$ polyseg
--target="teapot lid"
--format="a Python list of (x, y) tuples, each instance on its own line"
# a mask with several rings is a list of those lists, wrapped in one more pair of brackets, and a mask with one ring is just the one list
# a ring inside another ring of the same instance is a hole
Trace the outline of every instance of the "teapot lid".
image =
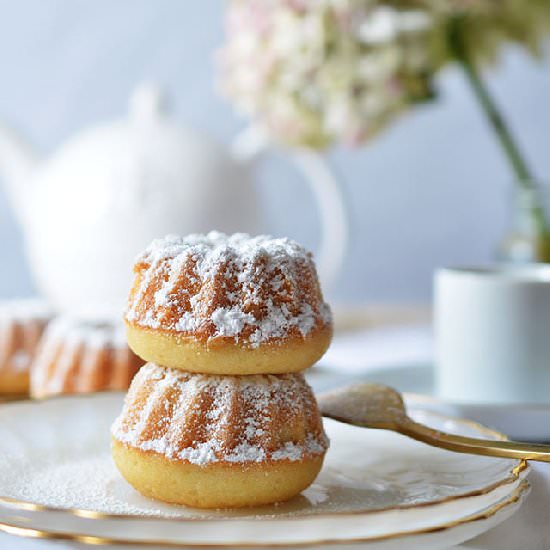
[(127, 189), (127, 197), (140, 188), (154, 182), (160, 188), (163, 184), (181, 185), (182, 180), (192, 179), (196, 170), (198, 179), (217, 178), (240, 163), (233, 157), (229, 149), (203, 133), (181, 123), (169, 115), (169, 102), (166, 95), (156, 83), (145, 83), (138, 86), (129, 99), (129, 116), (95, 125), (76, 134), (64, 145), (42, 166), (39, 176), (44, 190), (50, 195), (54, 192), (59, 196), (68, 197), (75, 193), (81, 194), (92, 185), (95, 201), (104, 193), (112, 194), (112, 188)]
[(150, 120), (160, 116), (165, 116), (169, 111), (169, 102), (167, 96), (157, 83), (150, 82), (144, 82), (137, 87), (132, 94), (129, 101), (129, 105), (130, 117), (135, 120)]

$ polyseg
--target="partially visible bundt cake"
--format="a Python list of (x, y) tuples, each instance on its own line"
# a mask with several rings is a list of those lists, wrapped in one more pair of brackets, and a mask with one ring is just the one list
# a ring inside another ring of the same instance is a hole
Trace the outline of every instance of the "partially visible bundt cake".
[(29, 370), (39, 341), (45, 328), (53, 315), (47, 303), (33, 299), (22, 299), (20, 300), (8, 300), (0, 303), (0, 394), (7, 393), (12, 394), (29, 393)]
[(301, 374), (236, 376), (218, 376), (194, 374), (149, 363), (143, 367), (133, 380), (122, 412), (112, 427), (113, 457), (122, 475), (142, 494), (164, 501), (205, 508), (251, 506), (282, 501), (293, 497), (312, 483), (321, 468), (328, 443), (313, 393)]
[(290, 239), (275, 239), (263, 236), (253, 238), (244, 234), (226, 235), (212, 231), (206, 235), (191, 235), (185, 238), (170, 236), (153, 242), (137, 259), (134, 267), (135, 279), (129, 298), (126, 320), (129, 346), (142, 358), (162, 365), (197, 372), (215, 374), (250, 374), (294, 372), (308, 368), (320, 358), (326, 350), (333, 336), (330, 309), (323, 299), (311, 254)]
[(79, 320), (62, 315), (51, 322), (43, 336), (31, 368), (31, 396), (36, 397), (43, 397), (56, 394), (73, 393), (81, 393), (108, 390), (123, 390), (127, 389), (133, 377), (144, 362), (126, 346), (123, 323), (106, 321)]

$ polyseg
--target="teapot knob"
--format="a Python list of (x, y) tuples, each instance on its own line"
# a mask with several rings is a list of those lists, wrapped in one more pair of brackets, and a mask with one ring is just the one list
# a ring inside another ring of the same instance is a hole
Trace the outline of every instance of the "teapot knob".
[(142, 120), (149, 120), (168, 113), (169, 102), (167, 96), (158, 84), (151, 82), (146, 82), (139, 85), (134, 91), (130, 98), (129, 104), (130, 116), (135, 119)]

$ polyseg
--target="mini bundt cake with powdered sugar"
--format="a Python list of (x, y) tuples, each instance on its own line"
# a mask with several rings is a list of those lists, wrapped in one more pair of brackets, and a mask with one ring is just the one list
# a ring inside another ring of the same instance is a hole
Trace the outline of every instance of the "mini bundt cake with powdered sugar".
[(134, 267), (135, 279), (131, 290), (125, 319), (129, 346), (143, 359), (167, 366), (194, 372), (217, 374), (253, 374), (295, 372), (308, 368), (326, 352), (332, 336), (331, 312), (323, 299), (312, 255), (294, 241), (261, 236), (253, 238), (245, 234), (225, 235), (217, 231), (204, 235), (195, 234), (184, 238), (171, 236), (153, 242), (137, 259)]
[(130, 350), (125, 340), (124, 327), (121, 321), (93, 320), (78, 319), (68, 316), (60, 316), (53, 320), (48, 326), (41, 340), (32, 364), (30, 387), (32, 397), (43, 397), (59, 394), (83, 393), (108, 390), (127, 390), (133, 377), (144, 362)]
[(194, 374), (149, 363), (143, 367), (134, 379), (127, 395), (122, 413), (112, 427), (113, 455), (116, 465), (127, 481), (143, 494), (160, 500), (207, 508), (250, 506), (282, 501), (291, 498), (310, 485), (320, 471), (328, 442), (323, 430), (320, 414), (312, 391), (301, 374), (233, 376), (219, 376)]
[(0, 302), (0, 393), (19, 394), (29, 393), (30, 368), (43, 332), (53, 316), (52, 310), (45, 302), (35, 299), (19, 299)]

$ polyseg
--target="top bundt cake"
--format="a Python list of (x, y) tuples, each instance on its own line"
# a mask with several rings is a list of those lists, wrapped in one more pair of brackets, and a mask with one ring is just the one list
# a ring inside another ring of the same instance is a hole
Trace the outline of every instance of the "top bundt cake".
[(328, 348), (332, 334), (331, 314), (328, 305), (324, 302), (311, 253), (293, 241), (262, 236), (253, 238), (245, 234), (228, 235), (212, 232), (206, 235), (193, 234), (185, 238), (170, 236), (153, 242), (137, 259), (134, 267), (135, 279), (129, 298), (126, 320), (129, 346), (142, 358), (169, 367), (210, 374), (273, 374), (303, 370), (318, 360)]

